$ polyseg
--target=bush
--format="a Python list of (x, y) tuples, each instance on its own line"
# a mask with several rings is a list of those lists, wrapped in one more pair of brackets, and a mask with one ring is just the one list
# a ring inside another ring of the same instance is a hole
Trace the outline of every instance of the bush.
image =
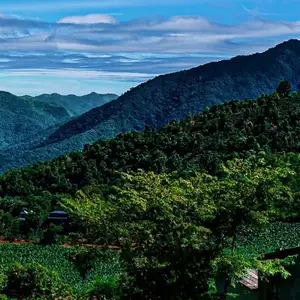
[(120, 299), (121, 297), (120, 279), (119, 276), (109, 276), (107, 277), (100, 277), (95, 280), (92, 285), (92, 287), (89, 293), (89, 297), (96, 297), (99, 299), (108, 300), (112, 300)]
[(97, 256), (97, 252), (96, 249), (92, 248), (89, 249), (85, 248), (77, 248), (75, 252), (70, 255), (69, 259), (74, 263), (80, 274), (82, 278), (82, 279), (86, 279), (86, 277), (88, 273), (93, 267), (93, 263)]
[(20, 263), (16, 263), (6, 272), (7, 280), (6, 285), (3, 290), (3, 293), (9, 297), (15, 297), (23, 299), (52, 299), (56, 297), (63, 297), (70, 296), (72, 293), (70, 286), (62, 283), (60, 278), (57, 273), (49, 270), (45, 267), (37, 263), (33, 263), (22, 265)]

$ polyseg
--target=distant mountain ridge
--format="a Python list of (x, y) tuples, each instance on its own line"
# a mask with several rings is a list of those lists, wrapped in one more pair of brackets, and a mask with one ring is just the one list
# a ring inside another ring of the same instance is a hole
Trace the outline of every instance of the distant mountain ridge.
[(14, 155), (19, 155), (28, 149), (32, 149), (37, 144), (44, 140), (60, 126), (66, 122), (79, 115), (86, 112), (90, 109), (108, 102), (117, 97), (115, 94), (103, 94), (92, 93), (87, 95), (81, 96), (70, 95), (64, 96), (57, 94), (46, 95), (46, 94), (35, 97), (27, 96), (17, 96), (5, 91), (0, 91), (0, 167), (14, 160)]
[(0, 148), (16, 143), (20, 140), (25, 138), (56, 124), (69, 120), (71, 116), (67, 110), (63, 107), (59, 107), (49, 103), (36, 102), (29, 99), (24, 99), (4, 91), (0, 91)]
[(29, 96), (22, 96), (23, 99), (29, 99), (38, 102), (50, 103), (54, 105), (63, 107), (68, 110), (69, 113), (73, 116), (77, 116), (82, 114), (94, 108), (105, 104), (111, 101), (116, 99), (119, 95), (109, 93), (107, 94), (100, 94), (93, 92), (86, 95), (81, 96), (77, 96), (72, 94), (66, 95), (61, 95), (56, 93), (48, 94), (44, 94), (37, 96), (33, 97)]
[(3, 160), (2, 171), (15, 167), (19, 167), (36, 161), (47, 160), (60, 155), (69, 153), (74, 150), (82, 149), (86, 145), (98, 140), (111, 138), (123, 132), (136, 131), (141, 131), (148, 125), (153, 128), (159, 128), (171, 121), (184, 119), (188, 114), (196, 114), (205, 108), (233, 100), (253, 99), (265, 94), (273, 92), (281, 80), (285, 79), (290, 81), (294, 87), (300, 82), (300, 40), (291, 40), (280, 44), (262, 53), (253, 54), (248, 56), (239, 56), (229, 60), (211, 63), (188, 70), (156, 77), (132, 89), (113, 101), (91, 110), (48, 132), (48, 137), (41, 139), (40, 144), (37, 139), (34, 144), (23, 151), (14, 151), (18, 154), (12, 156), (8, 155), (9, 148), (3, 154), (0, 150)]

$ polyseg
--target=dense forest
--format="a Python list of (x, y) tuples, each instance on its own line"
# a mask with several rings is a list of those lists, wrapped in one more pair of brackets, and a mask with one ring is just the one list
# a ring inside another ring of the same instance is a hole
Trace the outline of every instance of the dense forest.
[(47, 128), (71, 119), (70, 118), (70, 113), (63, 107), (57, 106), (50, 103), (35, 102), (30, 100), (23, 99), (7, 92), (0, 92), (0, 146), (2, 149), (10, 145), (13, 145), (23, 139), (28, 138), (30, 139), (30, 136), (34, 136), (37, 132), (45, 130)]
[(101, 94), (93, 93), (80, 97), (73, 95), (64, 96), (57, 94), (46, 95), (46, 94), (34, 97), (26, 96), (19, 97), (7, 92), (0, 92), (0, 160), (0, 169), (9, 169), (15, 167), (20, 167), (15, 159), (15, 156), (24, 153), (28, 150), (34, 148), (66, 122), (70, 121), (71, 119), (84, 113), (95, 107), (98, 107), (108, 102), (117, 98), (117, 95), (111, 94)]
[[(298, 238), (300, 199), (299, 183), (300, 163), (299, 151), (300, 143), (300, 93), (291, 91), (291, 84), (284, 80), (273, 93), (261, 96), (255, 100), (233, 101), (207, 108), (198, 114), (190, 115), (181, 121), (175, 120), (158, 130), (147, 125), (143, 132), (122, 133), (112, 139), (99, 141), (85, 146), (83, 151), (76, 151), (51, 160), (8, 172), (0, 176), (0, 236), (11, 241), (20, 237), (43, 244), (53, 243), (50, 236), (63, 228), (42, 226), (50, 211), (63, 208), (72, 218), (72, 229), (69, 235), (59, 235), (60, 242), (100, 245), (106, 249), (113, 246), (121, 250), (115, 254), (109, 250), (106, 257), (96, 248), (75, 248), (71, 250), (46, 246), (9, 246), (25, 248), (2, 248), (2, 251), (11, 251), (14, 258), (20, 252), (24, 256), (19, 264), (7, 263), (8, 267), (0, 270), (0, 293), (3, 297), (16, 295), (24, 299), (52, 299), (59, 296), (75, 299), (134, 299), (224, 299), (244, 291), (239, 283), (241, 277), (251, 268), (257, 269), (263, 276), (278, 274), (284, 277), (290, 276), (284, 267), (293, 263), (293, 259), (264, 260), (267, 250), (299, 245)], [(26, 256), (37, 251), (35, 247), (42, 247), (37, 264), (29, 264)], [(19, 220), (19, 213), (25, 208), (29, 213), (25, 228)], [(277, 235), (275, 242), (269, 241), (275, 228)], [(293, 231), (288, 240), (284, 237), (288, 229)], [(219, 287), (220, 275), (225, 281), (224, 287)], [(72, 271), (68, 277), (63, 270), (68, 268)], [(33, 279), (28, 286), (28, 276)], [(247, 239), (251, 232), (252, 239)]]
[(42, 194), (46, 191), (50, 193), (66, 193), (73, 194), (84, 186), (96, 183), (109, 183), (115, 179), (116, 171), (126, 172), (141, 169), (158, 173), (176, 171), (183, 175), (187, 175), (195, 171), (206, 170), (212, 174), (217, 174), (219, 166), (225, 161), (234, 158), (244, 158), (253, 152), (264, 151), (268, 153), (278, 153), (299, 152), (300, 122), (300, 97), (297, 92), (286, 96), (274, 93), (270, 95), (264, 95), (256, 100), (234, 101), (204, 109), (200, 114), (188, 117), (182, 121), (174, 121), (159, 130), (154, 130), (149, 127), (140, 133), (136, 132), (120, 134), (116, 138), (108, 140), (101, 140), (91, 145), (86, 145), (84, 151), (76, 151), (68, 155), (61, 156), (48, 162), (41, 162), (25, 168), (11, 171), (1, 176), (0, 181), (3, 196), (26, 196)]
[(268, 94), (274, 91), (281, 80), (286, 79), (292, 83), (292, 89), (296, 88), (300, 74), (300, 42), (296, 40), (291, 40), (275, 47), (263, 53), (246, 56), (239, 56), (229, 60), (211, 63), (188, 70), (167, 75), (159, 76), (130, 90), (115, 100), (87, 112), (80, 116), (47, 131), (45, 135), (41, 133), (29, 144), (24, 140), (21, 144), (5, 149), (0, 153), (2, 160), (0, 171), (6, 171), (13, 168), (18, 168), (34, 162), (47, 160), (77, 150), (82, 150), (85, 144), (89, 144), (100, 139), (110, 139), (123, 132), (143, 131), (147, 125), (154, 129), (159, 129), (164, 125), (174, 120), (182, 120), (189, 114), (196, 114), (208, 107), (233, 100), (254, 99), (263, 94)]

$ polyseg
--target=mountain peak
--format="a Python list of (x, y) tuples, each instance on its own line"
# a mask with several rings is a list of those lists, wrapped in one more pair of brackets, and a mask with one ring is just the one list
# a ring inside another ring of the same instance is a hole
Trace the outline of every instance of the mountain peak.
[(296, 51), (300, 53), (300, 40), (296, 39), (292, 39), (285, 41), (275, 46), (274, 48), (270, 49), (271, 50), (287, 50), (291, 50)]
[(95, 92), (92, 92), (86, 95), (87, 96), (99, 96), (99, 94)]
[[(240, 100), (258, 97), (262, 94), (272, 93), (283, 78), (290, 81), (294, 85), (300, 81), (300, 40), (292, 39), (264, 52), (245, 56), (236, 57), (230, 60), (210, 63), (186, 71), (159, 76), (126, 92), (116, 100), (90, 111), (76, 119), (69, 122), (61, 127), (53, 134), (49, 138), (47, 142), (52, 143), (67, 139), (85, 132), (88, 136), (90, 131), (99, 132), (98, 138), (106, 138), (125, 131), (139, 131), (144, 129), (146, 124), (154, 128), (158, 128), (173, 120), (179, 120), (190, 114), (195, 114), (201, 111), (205, 107), (227, 102), (234, 99)], [(106, 130), (110, 127), (114, 128), (113, 133)], [(286, 48), (291, 50), (289, 54), (285, 55)]]

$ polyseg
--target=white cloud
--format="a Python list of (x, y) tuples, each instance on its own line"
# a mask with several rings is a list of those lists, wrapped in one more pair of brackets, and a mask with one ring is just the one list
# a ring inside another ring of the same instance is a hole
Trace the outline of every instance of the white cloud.
[(170, 18), (142, 19), (120, 22), (114, 16), (97, 14), (85, 16), (71, 16), (63, 19), (56, 23), (8, 18), (0, 18), (0, 37), (1, 41), (0, 56), (0, 73), (11, 78), (45, 77), (58, 78), (64, 83), (67, 77), (80, 81), (95, 81), (142, 82), (158, 74), (171, 72), (196, 66), (207, 62), (231, 57), (237, 55), (263, 51), (279, 42), (292, 37), (300, 37), (300, 22), (274, 22), (261, 19), (235, 25), (228, 25), (215, 23), (200, 16), (181, 16)]
[(98, 80), (111, 78), (109, 79), (126, 80), (132, 80), (144, 78), (145, 79), (149, 79), (159, 74), (151, 73), (125, 72), (116, 72), (88, 70), (72, 69), (25, 69), (27, 70), (21, 69), (14, 69), (9, 71), (4, 71), (0, 73), (0, 78), (8, 76), (15, 77), (19, 77), (26, 76), (31, 77), (40, 76), (44, 76), (57, 78), (82, 79), (89, 79)]
[(118, 20), (114, 17), (110, 15), (102, 14), (89, 14), (91, 15), (81, 16), (74, 16), (66, 17), (58, 21), (58, 23), (62, 23), (81, 24), (90, 24), (105, 23), (114, 24), (118, 23)]

